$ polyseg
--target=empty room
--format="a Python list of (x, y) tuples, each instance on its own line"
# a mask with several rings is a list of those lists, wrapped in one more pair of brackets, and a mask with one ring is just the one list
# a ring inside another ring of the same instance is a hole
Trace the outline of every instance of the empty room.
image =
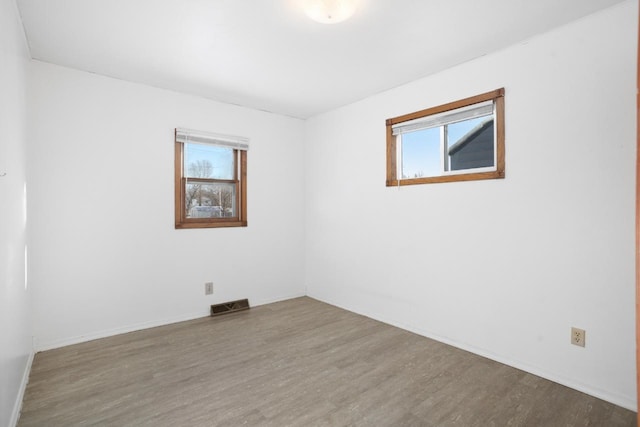
[(88, 0), (0, 0), (0, 426), (89, 426), (638, 426), (636, 345), (638, 0)]

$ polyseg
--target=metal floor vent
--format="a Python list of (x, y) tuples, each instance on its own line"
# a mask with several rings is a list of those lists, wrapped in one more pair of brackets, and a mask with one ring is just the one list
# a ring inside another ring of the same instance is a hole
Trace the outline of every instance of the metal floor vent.
[(239, 311), (246, 310), (250, 308), (249, 304), (248, 299), (241, 299), (243, 300), (238, 300), (219, 304), (211, 305), (211, 316), (215, 316), (229, 313)]

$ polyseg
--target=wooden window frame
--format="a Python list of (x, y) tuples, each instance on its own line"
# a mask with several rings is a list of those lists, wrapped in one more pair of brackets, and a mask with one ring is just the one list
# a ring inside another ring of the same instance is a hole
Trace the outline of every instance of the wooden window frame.
[[(386, 156), (387, 162), (386, 169), (387, 173), (386, 180), (386, 186), (397, 186), (464, 181), (492, 179), (503, 179), (505, 175), (505, 151), (504, 142), (505, 138), (504, 113), (504, 87), (496, 90), (460, 100), (415, 112), (386, 120)], [(474, 172), (426, 177), (398, 179), (397, 142), (392, 130), (393, 125), (437, 114), (480, 103), (487, 101), (494, 101), (495, 105), (496, 137), (496, 171)]]
[(187, 218), (185, 205), (186, 183), (187, 179), (184, 172), (184, 151), (185, 143), (175, 140), (175, 229), (234, 227), (245, 227), (248, 225), (247, 216), (247, 150), (242, 150), (234, 149), (234, 178), (229, 180), (206, 178), (189, 178), (189, 182), (218, 183), (232, 183), (236, 185), (236, 216), (225, 218)]

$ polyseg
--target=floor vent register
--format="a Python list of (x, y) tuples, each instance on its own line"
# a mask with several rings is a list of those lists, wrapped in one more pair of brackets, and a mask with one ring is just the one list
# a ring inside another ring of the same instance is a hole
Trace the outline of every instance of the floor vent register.
[(217, 304), (211, 305), (211, 316), (216, 316), (220, 315), (250, 309), (249, 303), (247, 298), (239, 300)]

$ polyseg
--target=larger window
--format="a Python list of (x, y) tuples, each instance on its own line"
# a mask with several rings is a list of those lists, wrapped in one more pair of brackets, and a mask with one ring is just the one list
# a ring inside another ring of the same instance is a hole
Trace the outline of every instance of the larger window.
[(232, 226), (247, 226), (247, 177), (247, 156), (248, 142), (246, 138), (221, 135), (182, 129), (176, 129), (175, 134), (175, 228), (234, 227)]
[(499, 89), (494, 91), (387, 120), (387, 186), (433, 183), (456, 181), (505, 178), (504, 141), (504, 89)]

